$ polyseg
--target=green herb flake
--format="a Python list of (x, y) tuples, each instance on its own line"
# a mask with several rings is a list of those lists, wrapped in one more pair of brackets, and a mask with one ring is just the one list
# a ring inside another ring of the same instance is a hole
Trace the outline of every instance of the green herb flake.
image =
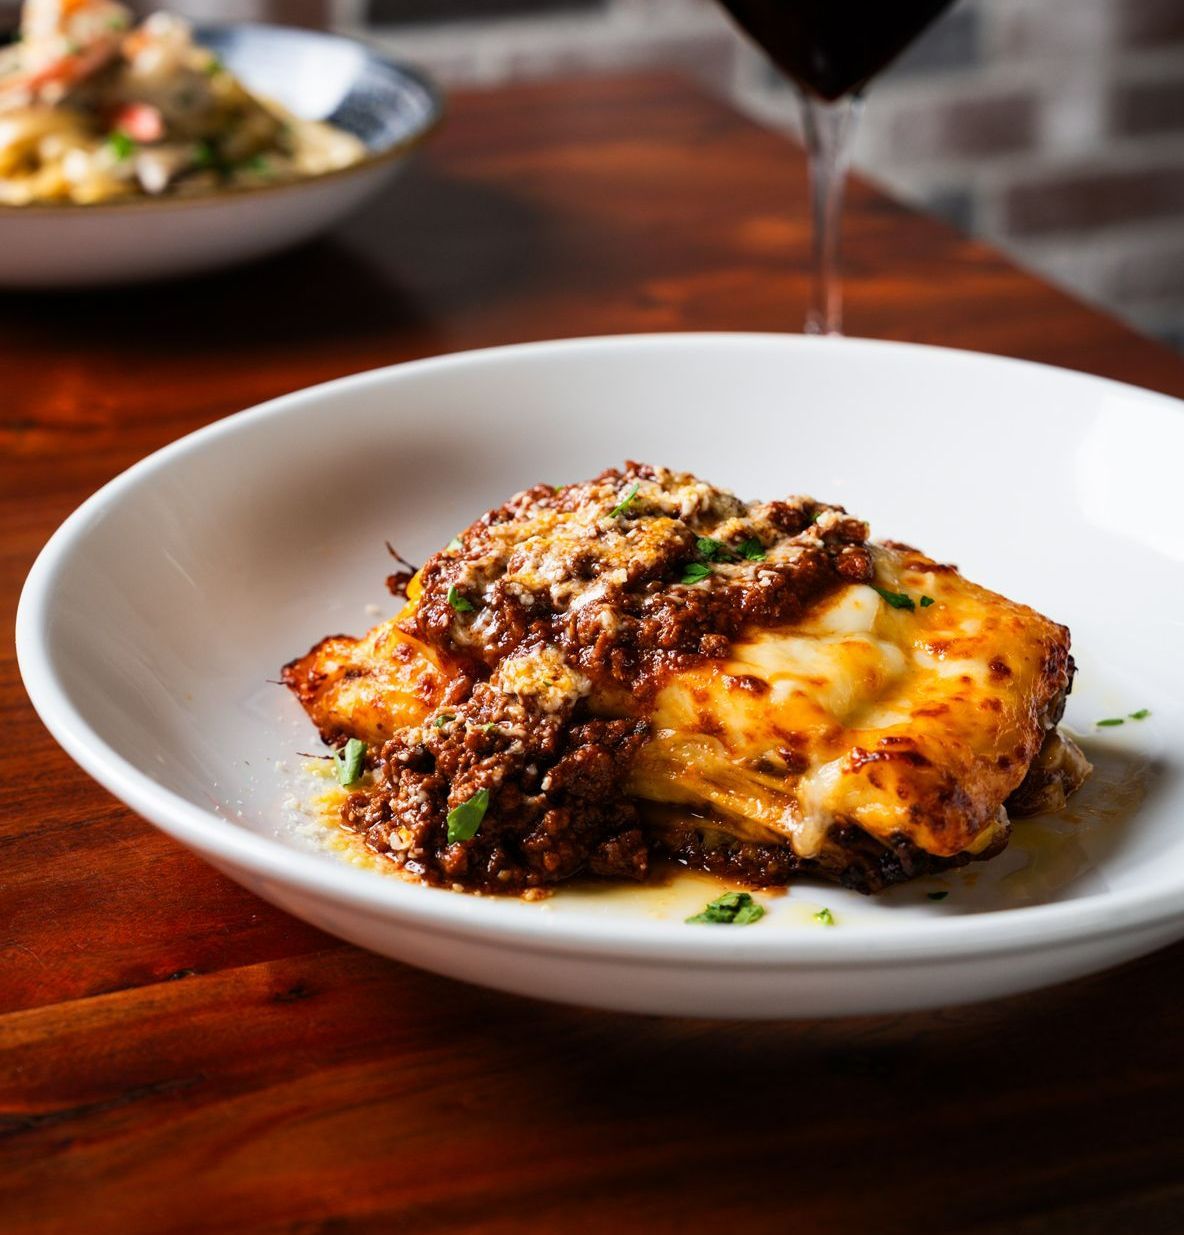
[(442, 729), (444, 725), (456, 719), (455, 714), (451, 713), (442, 713), (434, 719), (433, 724), (435, 728)]
[(941, 901), (948, 897), (949, 892), (946, 890), (945, 890), (927, 892), (927, 898), (932, 901)]
[(194, 166), (204, 169), (213, 167), (217, 161), (213, 147), (208, 142), (202, 141), (195, 146), (193, 156)]
[(333, 759), (336, 766), (338, 780), (340, 785), (347, 787), (357, 782), (363, 775), (367, 744), (359, 740), (351, 738), (343, 747), (333, 753)]
[(215, 55), (211, 55), (204, 68), (204, 72), (208, 77), (212, 77), (216, 76), (224, 71), (224, 65), (220, 58)]
[(685, 585), (693, 585), (702, 581), (712, 573), (711, 567), (705, 564), (696, 562), (688, 564), (681, 579), (681, 583)]
[(813, 919), (821, 925), (830, 926), (835, 926), (835, 920), (832, 912), (828, 907), (824, 907), (813, 914)]
[(458, 551), (463, 547), (460, 537), (453, 537), (446, 547), (448, 551)]
[(920, 608), (926, 608), (934, 604), (935, 602), (933, 598), (926, 595), (923, 595), (920, 599)]
[(621, 500), (609, 513), (608, 518), (618, 518), (625, 514), (637, 496), (640, 487), (638, 482), (635, 482), (626, 492)]
[(447, 839), (450, 844), (472, 839), (478, 831), (488, 808), (489, 802), (489, 789), (480, 789), (467, 800), (454, 808), (447, 814)]
[(758, 538), (752, 537), (741, 542), (736, 550), (740, 556), (749, 561), (763, 561), (766, 557), (766, 552), (764, 546)]
[(475, 608), (473, 604), (459, 593), (454, 585), (449, 587), (446, 598), (449, 605), (458, 613), (473, 612)]
[(119, 162), (125, 162), (135, 153), (137, 143), (131, 136), (121, 130), (113, 130), (107, 137), (106, 142), (107, 146)]
[(873, 588), (891, 608), (911, 611), (915, 610), (915, 602), (907, 594), (895, 592), (873, 585)]
[(483, 731), (486, 735), (496, 731), (497, 727), (496, 723), (491, 722), (483, 725)]
[(1125, 723), (1125, 719), (1120, 717), (1104, 718), (1095, 722), (1097, 727), (1111, 727), (1120, 726)]
[(765, 912), (763, 906), (753, 900), (752, 896), (746, 892), (729, 892), (709, 903), (702, 912), (686, 919), (687, 924), (751, 924), (761, 919)]
[(274, 170), (269, 160), (263, 154), (256, 154), (246, 161), (243, 166), (248, 170), (260, 176), (268, 177), (272, 175)]
[(1146, 708), (1142, 708), (1129, 714), (1129, 719), (1136, 720), (1141, 720), (1145, 719), (1151, 715), (1150, 709)]
[(696, 549), (701, 558), (705, 561), (720, 560), (727, 560), (735, 557), (733, 551), (721, 541), (708, 537), (699, 537), (696, 542)]
[(120, 14), (109, 18), (105, 24), (106, 29), (113, 31), (120, 31), (128, 28), (128, 19)]

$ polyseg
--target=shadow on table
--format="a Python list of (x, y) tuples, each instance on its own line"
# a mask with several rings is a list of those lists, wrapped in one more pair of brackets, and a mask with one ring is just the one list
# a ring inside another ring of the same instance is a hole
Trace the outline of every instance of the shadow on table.
[(52, 331), (58, 345), (101, 346), (115, 349), (133, 363), (138, 349), (220, 353), (288, 341), (297, 344), (317, 338), (339, 338), (345, 332), (409, 329), (421, 324), (422, 314), (403, 288), (333, 239), (320, 240), (288, 253), (221, 272), (176, 281), (119, 288), (36, 293), (9, 293), (0, 298), (0, 328), (28, 334)]
[(450, 178), (425, 170), (409, 176), (389, 194), (355, 216), (333, 235), (268, 259), (189, 279), (116, 288), (0, 293), (0, 336), (10, 343), (51, 339), (56, 349), (115, 349), (133, 363), (137, 352), (223, 353), (278, 344), (320, 343), (436, 332), (473, 307), (499, 303), (533, 278), (542, 265), (537, 250), (545, 245), (546, 227), (537, 212), (520, 199), (478, 183)]

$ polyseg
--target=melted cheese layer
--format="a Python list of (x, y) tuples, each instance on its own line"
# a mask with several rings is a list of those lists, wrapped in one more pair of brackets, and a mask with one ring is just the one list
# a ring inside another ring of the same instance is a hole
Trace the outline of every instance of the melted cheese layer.
[(704, 807), (728, 820), (731, 830), (753, 841), (790, 844), (800, 857), (817, 857), (833, 824), (853, 823), (885, 843), (900, 835), (938, 857), (983, 850), (1007, 824), (1001, 804), (1021, 782), (1045, 735), (1047, 707), (1067, 683), (1067, 631), (1027, 608), (1013, 603), (912, 552), (876, 548), (877, 587), (912, 601), (913, 609), (892, 607), (872, 586), (853, 585), (840, 590), (796, 625), (761, 632), (733, 646), (728, 660), (701, 666), (668, 682), (657, 698), (653, 737), (634, 767), (630, 787), (639, 798)]

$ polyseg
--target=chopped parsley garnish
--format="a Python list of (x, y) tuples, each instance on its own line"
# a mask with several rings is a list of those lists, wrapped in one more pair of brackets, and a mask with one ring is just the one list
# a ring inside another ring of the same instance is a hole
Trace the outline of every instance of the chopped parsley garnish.
[(453, 537), (446, 547), (450, 551), (460, 550), (462, 547), (462, 542), (460, 537)]
[(368, 745), (360, 740), (351, 738), (343, 747), (333, 753), (332, 757), (336, 766), (338, 780), (340, 785), (347, 787), (353, 784), (361, 778)]
[(473, 612), (475, 608), (473, 604), (459, 593), (455, 585), (449, 587), (446, 598), (449, 605), (458, 613)]
[(128, 19), (120, 14), (109, 18), (105, 23), (106, 29), (113, 31), (119, 31), (127, 28), (128, 23)]
[(686, 919), (686, 923), (699, 924), (749, 924), (757, 921), (764, 916), (765, 910), (759, 903), (755, 902), (748, 892), (729, 892), (709, 903), (702, 912)]
[(1098, 727), (1113, 727), (1123, 725), (1126, 719), (1138, 721), (1144, 720), (1152, 714), (1149, 708), (1142, 708), (1129, 714), (1126, 718), (1118, 717), (1111, 717), (1098, 720), (1094, 723)]
[(813, 914), (814, 920), (822, 925), (831, 926), (835, 926), (835, 920), (830, 908), (824, 907)]
[(221, 73), (224, 69), (223, 63), (219, 57), (212, 55), (207, 62), (204, 69), (206, 75), (212, 77)]
[(194, 153), (194, 165), (199, 168), (206, 168), (213, 167), (217, 161), (213, 147), (208, 142), (202, 141), (195, 146)]
[(489, 800), (489, 789), (480, 789), (466, 801), (453, 808), (447, 815), (447, 839), (450, 844), (472, 839), (479, 829), (488, 808)]
[(921, 608), (926, 608), (934, 604), (935, 602), (933, 598), (926, 595), (923, 595), (920, 599), (920, 604)]
[(946, 890), (945, 890), (927, 892), (927, 898), (932, 901), (940, 901), (945, 899), (950, 893)]
[(694, 585), (706, 578), (712, 573), (710, 566), (698, 562), (688, 564), (685, 568), (681, 583), (685, 585)]
[(135, 151), (137, 143), (131, 136), (121, 130), (113, 130), (106, 139), (106, 144), (118, 161), (123, 162), (129, 159)]
[(708, 537), (699, 537), (696, 542), (697, 552), (704, 561), (720, 560), (724, 561), (735, 558), (734, 552), (722, 542), (716, 539)]
[(759, 561), (765, 559), (765, 550), (759, 539), (754, 537), (746, 539), (734, 548), (717, 539), (709, 537), (699, 537), (696, 542), (696, 549), (701, 559), (706, 562), (711, 561), (732, 562), (744, 559), (751, 561)]
[(635, 482), (626, 492), (622, 499), (609, 513), (609, 518), (618, 518), (625, 514), (637, 496), (640, 487), (638, 482)]
[(256, 154), (249, 159), (243, 164), (244, 168), (258, 175), (265, 176), (269, 176), (273, 174), (273, 168), (269, 160), (263, 154)]
[(446, 724), (456, 719), (455, 713), (442, 713), (434, 719), (433, 724), (437, 729), (441, 729)]
[(893, 592), (872, 584), (873, 588), (890, 607), (903, 610), (915, 610), (915, 603), (911, 597), (903, 593)]
[(758, 538), (752, 537), (741, 542), (737, 549), (740, 556), (749, 561), (761, 561), (765, 559), (766, 553), (764, 546)]
[(483, 731), (485, 734), (489, 734), (495, 731), (497, 727), (496, 723), (491, 722), (483, 725)]

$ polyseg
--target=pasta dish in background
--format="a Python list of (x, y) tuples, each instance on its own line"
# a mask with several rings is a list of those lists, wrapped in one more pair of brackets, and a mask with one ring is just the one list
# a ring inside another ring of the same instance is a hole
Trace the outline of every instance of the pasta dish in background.
[(158, 12), (136, 26), (128, 9), (112, 0), (28, 0), (23, 9), (19, 41), (0, 50), (0, 204), (17, 205), (48, 202), (95, 203), (143, 196), (203, 194), (227, 187), (254, 187), (313, 176), (355, 164), (365, 158), (366, 148), (356, 137), (325, 123), (304, 120), (249, 92), (212, 52), (195, 44), (190, 25), (176, 16)]

